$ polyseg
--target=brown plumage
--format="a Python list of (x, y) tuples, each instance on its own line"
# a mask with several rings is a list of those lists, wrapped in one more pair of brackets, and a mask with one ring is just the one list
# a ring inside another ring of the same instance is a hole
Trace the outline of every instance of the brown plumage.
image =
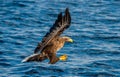
[(24, 59), (23, 62), (38, 61), (42, 61), (46, 59), (48, 59), (51, 61), (48, 63), (52, 64), (56, 63), (59, 59), (60, 60), (56, 55), (56, 52), (61, 49), (64, 45), (65, 42), (72, 42), (72, 39), (68, 37), (63, 37), (59, 36), (63, 33), (63, 31), (69, 27), (71, 22), (71, 17), (69, 11), (68, 7), (67, 9), (66, 7), (65, 14), (63, 17), (61, 12), (60, 14), (59, 14), (57, 19), (53, 25), (48, 33), (46, 34), (41, 42), (42, 43), (37, 44), (39, 45), (35, 48), (34, 54)]

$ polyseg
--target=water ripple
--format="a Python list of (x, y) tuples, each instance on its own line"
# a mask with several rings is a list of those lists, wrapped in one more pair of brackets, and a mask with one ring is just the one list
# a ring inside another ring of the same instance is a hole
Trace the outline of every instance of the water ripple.
[[(119, 77), (120, 75), (120, 26), (119, 28), (120, 22), (120, 9), (119, 5), (120, 1), (118, 0), (90, 0), (68, 1), (70, 0), (62, 1), (64, 0), (56, 1), (33, 0), (1, 0), (0, 4), (0, 60), (0, 77), (27, 77), (52, 76), (70, 76), (95, 77)], [(60, 11), (62, 11), (63, 12), (66, 7), (69, 7), (72, 19), (72, 22), (70, 28), (64, 32), (65, 33), (61, 36), (67, 36), (71, 37), (74, 41), (74, 43), (73, 44), (67, 43), (65, 45), (58, 53), (57, 55), (59, 56), (63, 54), (67, 54), (68, 55), (68, 59), (64, 62), (60, 61), (53, 65), (47, 64), (48, 60), (41, 62), (21, 63), (22, 60), (27, 56), (33, 53), (34, 49), (36, 46), (42, 39), (54, 22), (56, 18)]]

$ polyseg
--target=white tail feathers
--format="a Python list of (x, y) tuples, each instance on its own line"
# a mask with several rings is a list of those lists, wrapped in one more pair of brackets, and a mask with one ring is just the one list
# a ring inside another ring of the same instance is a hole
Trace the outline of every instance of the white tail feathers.
[(29, 56), (22, 60), (21, 62), (26, 62), (31, 58), (38, 55), (39, 54), (33, 54)]

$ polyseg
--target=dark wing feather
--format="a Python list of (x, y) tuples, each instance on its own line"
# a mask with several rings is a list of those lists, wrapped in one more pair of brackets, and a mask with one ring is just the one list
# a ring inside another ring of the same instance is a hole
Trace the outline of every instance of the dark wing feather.
[(71, 22), (71, 17), (69, 11), (68, 7), (67, 9), (66, 7), (65, 14), (63, 17), (61, 12), (60, 14), (59, 14), (57, 19), (53, 25), (50, 30), (44, 37), (41, 43), (39, 43), (34, 52), (35, 53), (41, 50), (47, 45), (51, 42), (52, 39), (58, 36), (63, 33), (63, 31), (69, 27)]

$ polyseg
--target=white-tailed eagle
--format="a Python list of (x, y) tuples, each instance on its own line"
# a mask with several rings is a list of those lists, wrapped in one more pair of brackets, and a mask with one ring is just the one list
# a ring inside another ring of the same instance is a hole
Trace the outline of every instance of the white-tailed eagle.
[(59, 14), (55, 22), (52, 27), (51, 27), (49, 32), (46, 34), (42, 40), (35, 49), (34, 52), (34, 54), (24, 59), (23, 62), (38, 61), (42, 61), (46, 59), (47, 59), (51, 60), (48, 62), (51, 64), (53, 64), (60, 60), (66, 60), (64, 59), (68, 56), (64, 55), (59, 57), (56, 56), (57, 51), (59, 50), (64, 46), (65, 42), (73, 42), (73, 40), (69, 37), (63, 36), (65, 37), (60, 36), (63, 32), (65, 29), (69, 28), (71, 21), (71, 17), (69, 11), (68, 7), (67, 9), (66, 7), (65, 13), (63, 16), (62, 13)]

